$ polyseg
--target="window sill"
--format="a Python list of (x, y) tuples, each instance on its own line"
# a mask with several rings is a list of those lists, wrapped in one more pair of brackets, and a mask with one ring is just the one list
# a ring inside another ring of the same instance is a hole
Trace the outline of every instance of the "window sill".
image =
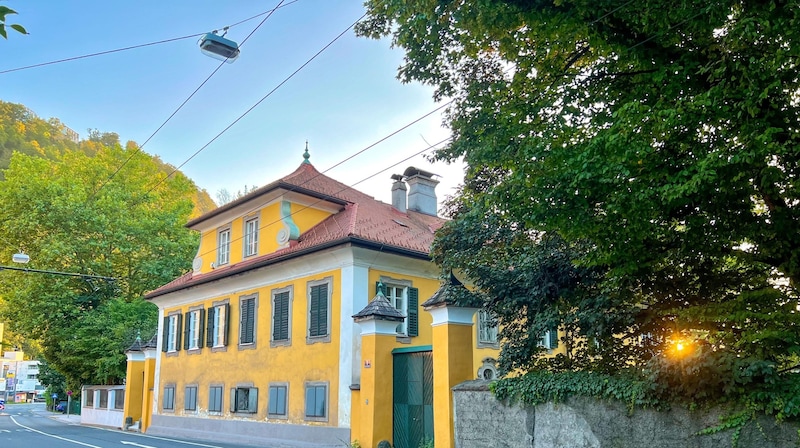
[(307, 336), (306, 341), (307, 344), (323, 343), (327, 343), (331, 342), (331, 338), (330, 334), (328, 334), (324, 336), (317, 336), (313, 337)]
[(282, 415), (272, 414), (268, 414), (267, 418), (273, 420), (288, 420), (288, 415)]
[(215, 346), (210, 348), (212, 353), (221, 352), (227, 352), (227, 347), (225, 346)]
[(397, 335), (396, 338), (396, 342), (404, 344), (411, 344), (412, 341), (410, 336), (404, 335)]
[(477, 344), (477, 348), (499, 349), (500, 347), (498, 342), (480, 342), (480, 340)]
[(304, 420), (308, 422), (316, 422), (327, 423), (329, 418), (325, 417), (312, 417), (306, 416), (305, 415)]
[(256, 348), (256, 343), (248, 343), (246, 344), (239, 344), (238, 346), (238, 350), (242, 351), (243, 350), (255, 350)]
[(287, 347), (291, 346), (291, 339), (286, 339), (288, 340), (270, 341), (270, 347)]

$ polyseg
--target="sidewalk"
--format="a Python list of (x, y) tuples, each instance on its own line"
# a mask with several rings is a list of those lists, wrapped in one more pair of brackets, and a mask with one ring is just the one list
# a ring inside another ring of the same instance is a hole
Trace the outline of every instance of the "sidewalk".
[(63, 423), (73, 424), (77, 425), (80, 424), (80, 415), (75, 415), (73, 414), (69, 415), (62, 413), (58, 412), (54, 412), (46, 410), (42, 410), (40, 411), (36, 411), (37, 414), (43, 416), (59, 421)]

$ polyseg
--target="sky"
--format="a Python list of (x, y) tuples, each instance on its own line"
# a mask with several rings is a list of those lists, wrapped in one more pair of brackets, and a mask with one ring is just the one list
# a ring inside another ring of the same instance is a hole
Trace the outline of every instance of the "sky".
[[(430, 162), (423, 155), (400, 162), (449, 137), (438, 112), (338, 166), (334, 166), (440, 106), (432, 100), (433, 89), (418, 83), (402, 84), (395, 76), (404, 56), (402, 49), (392, 49), (390, 39), (376, 40), (356, 36), (351, 29), (290, 79), (286, 79), (366, 12), (360, 0), (287, 0), (259, 26), (266, 14), (230, 28), (225, 37), (240, 43), (241, 54), (233, 64), (224, 64), (166, 125), (165, 121), (221, 63), (200, 53), (197, 37), (0, 74), (0, 100), (25, 105), (41, 118), (57, 118), (86, 139), (88, 129), (118, 133), (123, 144), (131, 139), (141, 145), (164, 124), (142, 149), (179, 168), (214, 199), (221, 188), (233, 192), (248, 186), (262, 186), (294, 171), (300, 165), (307, 140), (313, 166), (327, 175), (390, 204), (390, 175), (414, 166), (440, 175), (437, 195), (440, 203), (463, 180), (463, 165)], [(30, 34), (22, 35), (9, 31), (9, 39), (0, 41), (0, 71), (218, 30), (275, 8), (281, 0), (142, 0), (134, 2), (99, 0), (6, 0), (2, 3), (18, 12), (6, 21), (23, 25)], [(260, 103), (214, 141), (216, 136), (262, 99)]]

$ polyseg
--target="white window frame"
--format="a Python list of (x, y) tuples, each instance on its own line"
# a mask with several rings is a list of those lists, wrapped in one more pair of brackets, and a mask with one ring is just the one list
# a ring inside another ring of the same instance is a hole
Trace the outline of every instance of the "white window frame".
[[(548, 330), (543, 333), (542, 336), (539, 341), (538, 345), (548, 350), (552, 350), (557, 347), (551, 346), (550, 339), (551, 332), (554, 330)], [(558, 338), (557, 330), (555, 330), (556, 332), (556, 338)]]
[(188, 350), (195, 350), (200, 349), (200, 340), (199, 336), (200, 322), (200, 310), (198, 309), (196, 310), (192, 310), (188, 312), (185, 325), (187, 325), (189, 329), (188, 334), (189, 341), (188, 342)]
[(259, 234), (259, 220), (258, 216), (254, 216), (244, 220), (244, 227), (243, 256), (248, 257), (253, 256), (258, 254)]
[(218, 230), (217, 235), (217, 260), (216, 265), (220, 266), (229, 264), (230, 260), (231, 232), (230, 226), (227, 226)]
[(226, 325), (227, 319), (226, 310), (228, 302), (218, 304), (213, 305), (214, 312), (213, 329), (207, 329), (207, 331), (212, 331), (212, 348), (218, 348), (225, 347), (225, 333), (227, 330)]
[(177, 338), (178, 332), (182, 330), (178, 328), (179, 314), (173, 314), (168, 316), (168, 322), (167, 339), (165, 343), (167, 347), (166, 353), (174, 353), (178, 351)]
[(498, 331), (498, 326), (495, 319), (488, 310), (481, 309), (477, 314), (478, 318), (477, 333), (478, 348), (490, 347), (491, 348), (499, 348)]
[(408, 304), (409, 300), (408, 295), (409, 288), (412, 286), (412, 282), (407, 280), (399, 280), (386, 277), (381, 277), (380, 281), (384, 287), (384, 295), (393, 307), (403, 314), (406, 318), (396, 326), (396, 331), (399, 336), (408, 336)]

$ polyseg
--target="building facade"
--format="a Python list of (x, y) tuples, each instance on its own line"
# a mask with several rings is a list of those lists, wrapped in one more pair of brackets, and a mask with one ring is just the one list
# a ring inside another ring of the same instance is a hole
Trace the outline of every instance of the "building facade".
[(159, 331), (149, 350), (138, 344), (127, 353), (129, 360), (125, 412), (148, 433), (211, 438), (250, 437), (341, 446), (342, 442), (357, 441), (365, 447), (386, 439), (396, 447), (417, 447), (421, 442), (436, 439), (436, 446), (452, 446), (452, 425), (450, 387), (461, 381), (494, 375), (493, 362), (498, 353), (497, 332), (486, 315), (440, 302), (425, 306), (441, 287), (441, 272), (428, 258), (433, 235), (445, 221), (436, 215), (435, 175), (413, 167), (393, 177), (392, 204), (383, 203), (315, 170), (306, 153), (304, 162), (292, 173), (186, 224), (201, 235), (192, 271), (144, 296), (159, 307)]

